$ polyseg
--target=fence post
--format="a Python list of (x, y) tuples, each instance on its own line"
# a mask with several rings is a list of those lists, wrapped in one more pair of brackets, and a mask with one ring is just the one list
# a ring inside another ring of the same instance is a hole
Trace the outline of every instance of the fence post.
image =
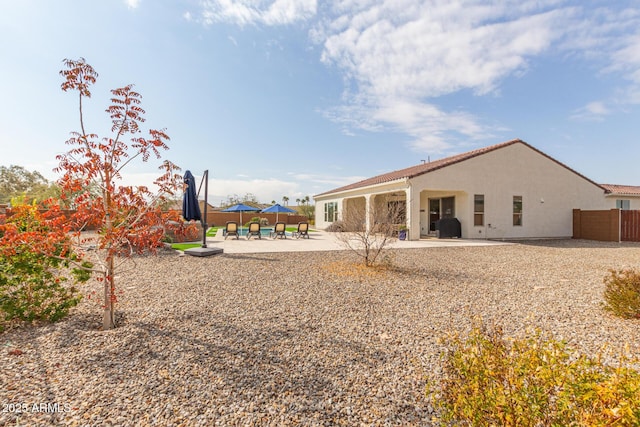
[(581, 227), (581, 210), (579, 209), (573, 209), (573, 239), (580, 239), (582, 234), (581, 233), (582, 228)]

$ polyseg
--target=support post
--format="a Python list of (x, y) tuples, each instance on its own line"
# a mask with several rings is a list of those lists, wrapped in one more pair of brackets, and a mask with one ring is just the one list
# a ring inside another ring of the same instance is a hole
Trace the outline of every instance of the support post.
[(203, 216), (201, 220), (202, 230), (202, 248), (207, 248), (206, 240), (207, 226), (207, 219), (208, 197), (208, 170), (205, 170), (203, 178), (205, 186), (204, 197), (204, 203)]

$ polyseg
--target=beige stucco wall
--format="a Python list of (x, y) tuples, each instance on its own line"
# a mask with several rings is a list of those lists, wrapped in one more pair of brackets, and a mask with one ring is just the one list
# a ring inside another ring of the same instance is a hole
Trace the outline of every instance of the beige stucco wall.
[(606, 208), (611, 209), (616, 208), (616, 200), (630, 200), (630, 210), (640, 210), (640, 196), (618, 195), (612, 194), (606, 196)]
[[(517, 143), (411, 179), (412, 190), (420, 193), (420, 203), (412, 204), (412, 217), (419, 217), (420, 209), (428, 209), (427, 200), (433, 192), (438, 197), (455, 196), (456, 217), (461, 221), (463, 238), (492, 238), (505, 239), (559, 237), (570, 237), (572, 233), (572, 209), (602, 209), (608, 207), (602, 189), (554, 161), (523, 144)], [(481, 227), (473, 226), (473, 212), (474, 194), (485, 194), (485, 225)], [(513, 226), (513, 196), (523, 196), (523, 226)], [(420, 224), (415, 222), (410, 225), (412, 237), (420, 232)]]

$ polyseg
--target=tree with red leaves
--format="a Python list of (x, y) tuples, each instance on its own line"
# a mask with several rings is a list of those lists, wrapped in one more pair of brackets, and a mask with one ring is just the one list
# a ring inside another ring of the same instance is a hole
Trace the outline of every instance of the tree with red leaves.
[(92, 266), (104, 288), (104, 308), (103, 329), (115, 328), (116, 283), (115, 272), (121, 262), (134, 254), (153, 253), (163, 244), (163, 238), (167, 229), (179, 224), (179, 213), (172, 211), (163, 211), (160, 206), (182, 189), (182, 176), (176, 173), (181, 169), (168, 160), (160, 161), (161, 174), (154, 183), (158, 190), (154, 193), (146, 186), (130, 186), (118, 185), (122, 178), (122, 171), (135, 160), (147, 162), (152, 158), (161, 159), (161, 150), (167, 150), (168, 135), (162, 130), (148, 129), (149, 137), (142, 137), (140, 126), (145, 122), (144, 111), (141, 106), (141, 95), (133, 90), (132, 84), (112, 90), (111, 104), (106, 111), (110, 115), (112, 136), (100, 139), (97, 135), (86, 131), (83, 114), (83, 101), (91, 97), (90, 89), (99, 75), (84, 59), (74, 60), (67, 59), (63, 61), (65, 68), (59, 74), (65, 79), (61, 86), (63, 91), (74, 91), (78, 93), (80, 130), (72, 133), (66, 144), (72, 147), (67, 153), (57, 156), (60, 165), (54, 171), (64, 173), (58, 183), (62, 189), (61, 203), (74, 209), (70, 219), (72, 227), (80, 238), (80, 231), (88, 227), (96, 229), (96, 249), (93, 253), (96, 260)]

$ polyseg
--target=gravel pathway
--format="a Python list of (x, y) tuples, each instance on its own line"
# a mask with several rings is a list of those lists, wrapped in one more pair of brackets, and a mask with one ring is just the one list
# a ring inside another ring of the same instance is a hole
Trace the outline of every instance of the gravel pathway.
[[(602, 281), (609, 268), (640, 267), (640, 245), (566, 241), (546, 241), (507, 246), (407, 249), (388, 252), (396, 271), (365, 271), (350, 264), (356, 259), (348, 252), (228, 254), (207, 258), (183, 257), (171, 252), (152, 258), (141, 257), (117, 278), (122, 290), (119, 307), (120, 326), (112, 331), (101, 331), (100, 303), (86, 297), (64, 322), (35, 328), (18, 327), (0, 334), (0, 425), (112, 425), (173, 426), (390, 425), (430, 425), (430, 409), (424, 397), (425, 375), (436, 370), (441, 344), (437, 341), (449, 330), (468, 330), (474, 314), (501, 324), (509, 335), (522, 334), (527, 327), (540, 327), (567, 341), (576, 349), (593, 355), (605, 342), (616, 348), (626, 343), (640, 355), (640, 322), (618, 319), (601, 310)], [(85, 292), (99, 287), (86, 285)]]

